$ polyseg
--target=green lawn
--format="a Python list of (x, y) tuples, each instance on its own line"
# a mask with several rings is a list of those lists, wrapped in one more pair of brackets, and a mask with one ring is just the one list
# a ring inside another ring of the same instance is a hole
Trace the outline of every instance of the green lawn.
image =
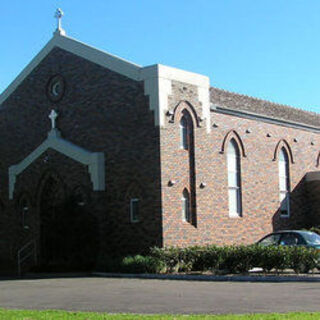
[(280, 320), (320, 320), (320, 313), (299, 313), (277, 314), (264, 314), (242, 315), (216, 315), (218, 316), (210, 315), (141, 315), (119, 314), (95, 313), (77, 312), (55, 311), (38, 311), (12, 310), (0, 309), (0, 319), (3, 320), (129, 320), (130, 319), (137, 320), (197, 320), (203, 319), (208, 320)]

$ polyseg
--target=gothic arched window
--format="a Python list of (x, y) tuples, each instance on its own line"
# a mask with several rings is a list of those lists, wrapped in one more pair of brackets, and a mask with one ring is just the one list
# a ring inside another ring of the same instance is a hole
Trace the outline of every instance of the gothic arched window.
[(185, 115), (181, 117), (180, 124), (180, 142), (181, 148), (183, 148), (185, 150), (189, 150), (189, 139), (188, 134), (189, 136), (189, 131), (188, 127), (189, 125), (187, 117)]
[(279, 163), (278, 161), (279, 168), (279, 189), (280, 207), (280, 211), (282, 216), (289, 216), (290, 214), (290, 186), (289, 165), (289, 159), (288, 154), (285, 148), (283, 147), (282, 147), (279, 154)]
[(190, 199), (190, 195), (187, 189), (185, 189), (183, 190), (182, 199), (182, 210), (183, 220), (187, 222), (191, 222), (191, 216), (190, 203), (191, 205)]
[(241, 176), (240, 159), (240, 155), (239, 148), (235, 140), (236, 139), (231, 139), (228, 146), (227, 156), (228, 176), (228, 185), (229, 207), (229, 216), (234, 217), (241, 216), (242, 212), (241, 193)]

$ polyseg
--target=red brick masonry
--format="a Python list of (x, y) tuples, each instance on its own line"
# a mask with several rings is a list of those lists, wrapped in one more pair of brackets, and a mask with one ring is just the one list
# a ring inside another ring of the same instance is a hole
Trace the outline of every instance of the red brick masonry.
[[(207, 132), (206, 126), (200, 117), (202, 113), (202, 105), (199, 101), (197, 87), (189, 84), (172, 81), (172, 94), (168, 96), (169, 109), (174, 111), (174, 115), (166, 115), (166, 124), (160, 128), (154, 124), (154, 115), (149, 106), (149, 99), (145, 95), (143, 82), (135, 81), (104, 68), (61, 49), (55, 48), (31, 73), (1, 106), (0, 113), (1, 154), (0, 159), (0, 270), (11, 270), (15, 268), (17, 250), (28, 240), (34, 238), (40, 243), (41, 233), (41, 222), (45, 214), (41, 206), (47, 177), (56, 176), (60, 190), (55, 192), (65, 198), (74, 194), (75, 190), (83, 190), (86, 195), (84, 209), (96, 219), (98, 225), (99, 245), (99, 255), (141, 252), (155, 246), (253, 243), (271, 230), (283, 228), (299, 228), (309, 223), (311, 218), (320, 221), (317, 209), (319, 186), (317, 182), (309, 183), (307, 188), (303, 178), (307, 172), (318, 170), (318, 157), (320, 149), (319, 131), (277, 123), (269, 123), (263, 119), (228, 114), (218, 107), (297, 122), (300, 118), (304, 125), (320, 128), (318, 115), (268, 103), (261, 100), (230, 93), (215, 88), (211, 88), (211, 101), (213, 105), (210, 116), (211, 132)], [(54, 108), (59, 114), (57, 125), (64, 139), (92, 152), (105, 152), (106, 192), (94, 192), (86, 167), (50, 149), (18, 176), (13, 200), (8, 200), (8, 168), (24, 159), (44, 141), (50, 128), (49, 113)], [(229, 218), (226, 149), (231, 137), (238, 141), (241, 157), (242, 217)], [(290, 219), (279, 216), (279, 179), (277, 153), (282, 146), (286, 147), (290, 156), (291, 209)], [(183, 110), (187, 110), (192, 118), (194, 130), (194, 154), (189, 154), (180, 148), (180, 135), (179, 120)], [(182, 190), (187, 186), (194, 188), (196, 223), (190, 223), (182, 220)], [(55, 75), (61, 75), (65, 82), (65, 92), (61, 101), (51, 103), (46, 94), (48, 80)], [(19, 201), (23, 197), (28, 200), (29, 230), (23, 230), (21, 223), (21, 206)], [(131, 223), (129, 203), (131, 198), (140, 198), (139, 222)], [(194, 157), (194, 165), (190, 165), (190, 156)], [(56, 201), (53, 196), (49, 202)]]

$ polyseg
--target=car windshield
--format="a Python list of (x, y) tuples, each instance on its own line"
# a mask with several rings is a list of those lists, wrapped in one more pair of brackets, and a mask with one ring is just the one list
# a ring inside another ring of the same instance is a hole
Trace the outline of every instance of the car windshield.
[(272, 234), (267, 236), (258, 242), (260, 243), (258, 244), (265, 246), (273, 245), (277, 245), (279, 241), (281, 235), (279, 234)]
[(304, 239), (306, 240), (308, 244), (320, 244), (320, 236), (317, 234), (313, 232), (304, 232), (303, 235)]

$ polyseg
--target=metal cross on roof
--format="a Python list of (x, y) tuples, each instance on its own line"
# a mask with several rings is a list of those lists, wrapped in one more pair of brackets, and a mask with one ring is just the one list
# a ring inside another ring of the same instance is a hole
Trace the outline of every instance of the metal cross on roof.
[(56, 110), (52, 109), (50, 115), (47, 117), (49, 117), (51, 121), (52, 129), (55, 129), (56, 127), (56, 119), (58, 115), (55, 111)]
[(62, 27), (62, 23), (61, 21), (64, 14), (65, 13), (61, 10), (63, 9), (58, 8), (56, 11), (54, 16), (57, 20), (57, 31), (61, 31), (63, 30)]

